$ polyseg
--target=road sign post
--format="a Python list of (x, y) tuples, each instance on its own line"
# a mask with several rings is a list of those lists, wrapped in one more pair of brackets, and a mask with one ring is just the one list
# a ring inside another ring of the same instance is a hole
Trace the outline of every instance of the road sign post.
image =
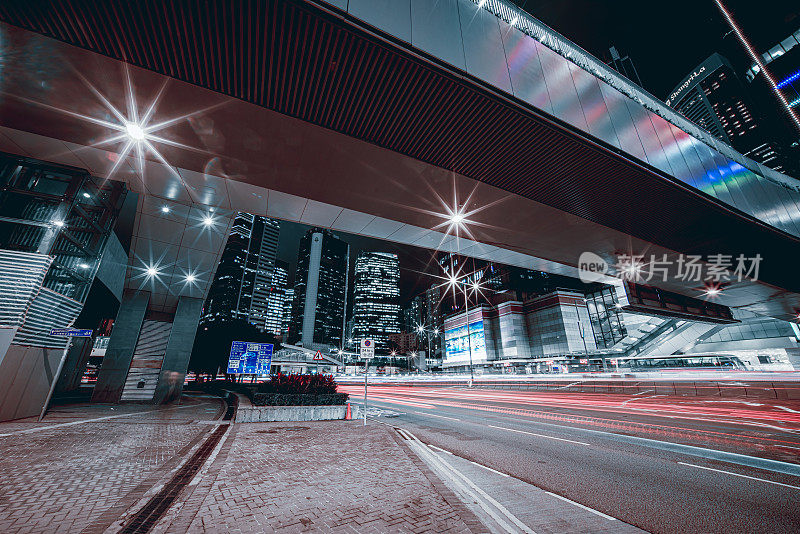
[(38, 419), (39, 423), (42, 420), (47, 410), (64, 365), (71, 343), (71, 337), (92, 337), (94, 331), (90, 329), (61, 328), (63, 329), (50, 329), (49, 336), (67, 337), (69, 338), (62, 354), (59, 364), (55, 373), (46, 398)]
[(368, 363), (369, 359), (374, 357), (374, 340), (370, 339), (363, 339), (360, 343), (360, 351), (361, 357), (363, 357), (365, 361), (364, 392), (364, 426), (366, 425), (367, 411), (367, 398), (368, 376)]

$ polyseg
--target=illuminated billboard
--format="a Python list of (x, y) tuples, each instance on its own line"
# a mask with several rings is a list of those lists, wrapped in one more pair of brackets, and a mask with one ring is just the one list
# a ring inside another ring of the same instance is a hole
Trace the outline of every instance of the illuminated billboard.
[(468, 339), (466, 325), (447, 329), (445, 331), (445, 364), (449, 365), (458, 364), (470, 364), (470, 347), (472, 363), (482, 362), (486, 362), (486, 350), (483, 318), (471, 322), (469, 330), (470, 334)]

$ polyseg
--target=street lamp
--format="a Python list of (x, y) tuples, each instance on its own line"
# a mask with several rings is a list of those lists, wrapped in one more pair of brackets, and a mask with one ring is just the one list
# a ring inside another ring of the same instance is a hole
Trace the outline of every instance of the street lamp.
[[(455, 290), (456, 286), (461, 287), (465, 298), (465, 303), (466, 323), (469, 357), (469, 362), (470, 376), (469, 387), (473, 387), (474, 377), (471, 338), (468, 301), (466, 277), (464, 279), (460, 279), (451, 273), (448, 281), (450, 286)], [(471, 285), (474, 291), (478, 291), (480, 289), (480, 285), (476, 279)]]

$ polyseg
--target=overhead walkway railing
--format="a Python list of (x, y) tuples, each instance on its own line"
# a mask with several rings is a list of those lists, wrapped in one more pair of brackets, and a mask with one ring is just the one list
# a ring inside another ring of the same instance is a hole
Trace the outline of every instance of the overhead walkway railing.
[(742, 155), (667, 106), (662, 101), (629, 80), (589, 53), (507, 0), (470, 0), (480, 8), (485, 9), (497, 17), (537, 40), (545, 46), (589, 72), (632, 99), (641, 105), (727, 157), (776, 184), (791, 190), (800, 192), (800, 181), (782, 174)]

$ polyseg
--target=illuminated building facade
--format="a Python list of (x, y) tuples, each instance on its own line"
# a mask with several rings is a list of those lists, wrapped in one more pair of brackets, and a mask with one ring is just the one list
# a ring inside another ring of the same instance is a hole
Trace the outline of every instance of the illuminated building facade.
[(699, 65), (674, 88), (665, 100), (667, 104), (705, 130), (755, 161), (780, 172), (786, 172), (785, 161), (780, 145), (763, 117), (757, 111), (748, 90), (737, 75), (731, 63), (722, 55), (715, 53)]
[(289, 343), (300, 342), (306, 348), (319, 349), (331, 347), (337, 348), (341, 346), (344, 330), (349, 268), (349, 244), (337, 237), (327, 229), (313, 228), (305, 234), (300, 243), (295, 281), (292, 317), (289, 333)]
[[(796, 113), (800, 113), (800, 29), (797, 29), (793, 34), (781, 36), (781, 40), (768, 50), (761, 54), (762, 62), (770, 72), (778, 88), (790, 106)], [(782, 105), (775, 96), (769, 82), (765, 77), (757, 64), (753, 63), (745, 73), (744, 77), (750, 85), (755, 96), (766, 110), (771, 111), (775, 119), (775, 128), (783, 141), (783, 146), (786, 151), (786, 172), (795, 177), (800, 176), (800, 133)]]
[(275, 266), (280, 225), (279, 221), (264, 217), (240, 212), (236, 215), (206, 300), (200, 322), (202, 327), (237, 319), (244, 319), (264, 332), (267, 328), (268, 303), (273, 273)]
[(284, 311), (287, 300), (291, 302), (287, 295), (288, 275), (288, 264), (277, 259), (273, 272), (266, 301), (266, 312), (265, 323), (266, 331), (277, 335), (283, 335), (285, 331), (284, 326)]
[(469, 337), (467, 337), (466, 314), (462, 312), (446, 318), (444, 322), (445, 350), (443, 368), (453, 371), (463, 371), (469, 368), (470, 360), (475, 367), (526, 367), (530, 370), (540, 370), (544, 359), (589, 353), (597, 349), (592, 331), (589, 314), (583, 294), (573, 290), (557, 290), (526, 301), (508, 300), (495, 305), (483, 304), (469, 310)]
[(358, 340), (368, 338), (374, 339), (377, 349), (387, 351), (387, 344), (390, 334), (396, 334), (400, 332), (399, 280), (400, 276), (398, 258), (396, 254), (380, 252), (361, 252), (356, 260), (354, 277), (353, 328), (353, 338)]

